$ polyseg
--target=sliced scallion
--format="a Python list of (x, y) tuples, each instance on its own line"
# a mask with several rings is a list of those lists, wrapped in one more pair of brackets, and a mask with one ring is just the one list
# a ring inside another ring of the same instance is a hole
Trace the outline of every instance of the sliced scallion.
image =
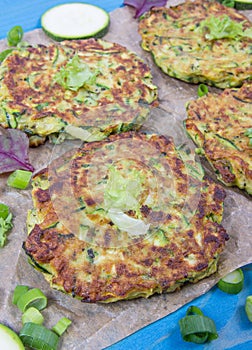
[(16, 170), (8, 177), (7, 182), (8, 186), (13, 187), (19, 189), (26, 189), (29, 184), (30, 180), (32, 176), (32, 172), (24, 170)]
[(33, 307), (29, 307), (22, 315), (22, 323), (24, 324), (30, 322), (37, 324), (42, 325), (44, 321), (44, 318), (40, 311), (37, 308)]
[(213, 340), (219, 337), (217, 333), (216, 328), (214, 321), (210, 318), (204, 315), (202, 311), (196, 306), (192, 306), (187, 309), (186, 316), (179, 321), (180, 330), (183, 340), (190, 342), (193, 342), (198, 344), (202, 344)]
[(247, 296), (245, 305), (245, 309), (247, 316), (250, 322), (251, 321), (252, 323), (252, 295), (248, 296)]
[(244, 276), (243, 272), (241, 268), (239, 268), (229, 273), (220, 280), (217, 285), (218, 285), (219, 289), (220, 289), (225, 292), (231, 294), (237, 294), (242, 290), (244, 282)]
[(197, 92), (199, 97), (201, 97), (207, 94), (208, 92), (208, 87), (204, 84), (199, 84)]
[(63, 334), (70, 325), (71, 324), (71, 320), (65, 317), (62, 317), (56, 324), (52, 329), (54, 332), (60, 336)]
[(14, 290), (13, 294), (12, 303), (15, 305), (17, 305), (17, 302), (19, 298), (29, 290), (29, 287), (25, 285), (17, 285)]
[(47, 328), (42, 325), (40, 325), (33, 323), (29, 322), (24, 324), (19, 334), (20, 337), (24, 345), (33, 348), (31, 349), (44, 350), (56, 350), (58, 345), (59, 340), (59, 336), (51, 330)]
[(192, 315), (202, 315), (203, 317), (203, 313), (202, 311), (199, 307), (195, 306), (190, 306), (187, 310), (186, 314), (187, 316)]
[(30, 307), (34, 307), (40, 310), (44, 309), (47, 305), (47, 299), (43, 292), (39, 289), (38, 288), (35, 288), (28, 290), (26, 293), (22, 294), (18, 300), (17, 301), (17, 307), (23, 312), (24, 312)]

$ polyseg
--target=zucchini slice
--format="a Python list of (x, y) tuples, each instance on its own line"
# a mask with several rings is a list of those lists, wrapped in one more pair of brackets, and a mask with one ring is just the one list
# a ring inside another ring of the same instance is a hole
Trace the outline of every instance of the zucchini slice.
[(5, 324), (0, 324), (0, 349), (17, 350), (25, 350), (25, 348), (21, 340), (17, 334), (10, 328), (4, 325)]
[(99, 38), (105, 35), (109, 29), (110, 19), (109, 13), (100, 7), (84, 3), (67, 3), (53, 7), (46, 11), (41, 17), (41, 27), (48, 36), (57, 41), (76, 39), (84, 39), (93, 37), (95, 38)]
[(235, 0), (235, 8), (239, 10), (251, 10), (252, 8), (252, 0)]

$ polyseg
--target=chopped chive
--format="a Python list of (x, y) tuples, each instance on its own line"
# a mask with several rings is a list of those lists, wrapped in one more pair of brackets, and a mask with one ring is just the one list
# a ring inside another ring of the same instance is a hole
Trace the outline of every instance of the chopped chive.
[(13, 187), (19, 189), (26, 189), (29, 184), (30, 181), (32, 176), (32, 172), (31, 171), (21, 170), (16, 170), (8, 177), (7, 182), (8, 186)]
[(25, 285), (17, 285), (14, 290), (12, 299), (12, 303), (15, 305), (17, 305), (17, 302), (19, 298), (29, 290), (29, 287)]
[(204, 84), (199, 84), (197, 92), (199, 97), (201, 97), (207, 94), (208, 92), (208, 87)]
[(24, 324), (30, 322), (37, 324), (42, 325), (44, 321), (44, 318), (40, 311), (37, 308), (33, 307), (29, 307), (22, 315), (22, 323)]
[(224, 277), (218, 282), (217, 286), (223, 291), (230, 294), (237, 294), (242, 290), (244, 282), (244, 276), (243, 272), (240, 268), (231, 272)]
[(39, 350), (56, 350), (58, 346), (59, 338), (59, 336), (51, 330), (47, 328), (42, 325), (40, 325), (30, 322), (26, 322), (23, 326), (19, 334), (20, 337), (24, 345), (31, 348)]
[(203, 313), (202, 310), (196, 306), (190, 306), (187, 310), (186, 314), (187, 316), (192, 315), (201, 315), (202, 317)]
[(215, 324), (213, 320), (203, 314), (203, 313), (199, 308), (195, 306), (191, 306), (187, 311), (185, 317), (179, 320), (180, 331), (182, 337), (185, 341), (194, 343), (201, 344), (211, 341), (219, 337), (217, 333)]
[(52, 329), (54, 332), (60, 336), (63, 334), (70, 325), (72, 323), (71, 320), (65, 317), (62, 317), (56, 324)]
[(43, 292), (39, 289), (38, 288), (35, 288), (28, 290), (26, 293), (22, 294), (18, 300), (17, 301), (17, 307), (23, 312), (25, 312), (28, 308), (33, 306), (39, 310), (40, 310), (44, 309), (47, 305), (47, 299)]
[(19, 336), (23, 344), (30, 349), (43, 350), (55, 350), (57, 349), (60, 336), (65, 332), (71, 323), (71, 320), (65, 317), (61, 318), (51, 330), (43, 326), (44, 321), (44, 317), (40, 311), (44, 309), (47, 305), (47, 299), (41, 290), (37, 288), (29, 289), (29, 287), (24, 285), (17, 285), (14, 291), (12, 301), (22, 312), (22, 320), (23, 326), (19, 334)]
[(247, 295), (245, 306), (245, 311), (250, 322), (251, 321), (252, 323), (252, 295), (248, 296)]

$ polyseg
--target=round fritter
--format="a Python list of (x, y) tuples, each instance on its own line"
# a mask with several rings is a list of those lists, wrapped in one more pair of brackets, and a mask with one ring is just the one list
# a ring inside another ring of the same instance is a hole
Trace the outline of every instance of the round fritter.
[(170, 292), (177, 289), (186, 282), (196, 282), (216, 271), (218, 258), (224, 247), (228, 236), (221, 224), (225, 194), (222, 188), (203, 176), (201, 167), (185, 152), (177, 150), (172, 139), (152, 134), (127, 132), (110, 136), (106, 140), (86, 143), (78, 149), (74, 149), (54, 161), (49, 167), (44, 169), (33, 178), (33, 189), (32, 193), (34, 205), (28, 216), (29, 235), (23, 245), (25, 251), (36, 268), (40, 270), (53, 287), (87, 302), (109, 302), (140, 297), (148, 297), (155, 293)]
[(246, 29), (252, 29), (251, 23), (245, 16), (234, 9), (225, 6), (216, 1), (207, 1), (197, 0), (195, 1), (187, 1), (177, 6), (166, 8), (154, 8), (150, 11), (140, 20), (139, 27), (139, 32), (142, 38), (142, 48), (152, 53), (155, 63), (161, 68), (163, 72), (175, 78), (191, 83), (204, 83), (221, 88), (240, 86), (243, 81), (252, 77), (252, 58), (251, 51), (252, 39), (244, 36), (231, 38), (221, 38), (213, 40), (206, 38), (206, 33), (207, 29), (200, 30), (201, 24), (204, 20), (221, 19), (220, 23), (212, 24), (213, 30), (228, 33), (232, 32), (233, 26), (222, 20), (227, 16), (237, 24), (242, 24), (243, 33)]
[(121, 131), (141, 126), (148, 113), (150, 107), (157, 99), (157, 88), (152, 83), (152, 76), (149, 68), (141, 58), (121, 45), (103, 40), (88, 39), (76, 41), (66, 41), (56, 45), (29, 47), (13, 51), (0, 66), (0, 125), (4, 127), (18, 128), (26, 132), (30, 137), (30, 143), (35, 146), (38, 141), (44, 142), (47, 136), (52, 135), (56, 137), (70, 125), (82, 127), (94, 136), (87, 140), (101, 139), (113, 132)]
[(187, 131), (196, 144), (200, 149), (201, 154), (205, 156), (214, 169), (217, 176), (226, 186), (236, 186), (247, 191), (250, 194), (252, 194), (252, 83), (246, 83), (240, 88), (225, 89), (221, 94), (211, 93), (187, 104), (187, 117), (185, 124)]

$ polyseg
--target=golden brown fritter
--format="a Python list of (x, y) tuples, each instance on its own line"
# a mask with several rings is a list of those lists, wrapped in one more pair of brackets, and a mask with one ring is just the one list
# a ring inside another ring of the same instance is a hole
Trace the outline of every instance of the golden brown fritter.
[[(47, 137), (57, 136), (65, 130), (68, 125), (82, 127), (92, 135), (87, 140), (101, 139), (113, 132), (118, 132), (140, 127), (147, 116), (151, 105), (156, 103), (157, 97), (157, 88), (152, 83), (152, 76), (149, 68), (142, 59), (119, 44), (111, 43), (101, 39), (89, 39), (76, 41), (65, 41), (60, 44), (41, 45), (13, 51), (0, 66), (0, 125), (4, 127), (18, 128), (26, 132), (30, 137), (30, 143), (35, 146), (37, 141), (44, 142)], [(81, 67), (79, 75), (86, 74), (83, 79), (83, 86), (77, 87), (73, 84), (61, 84), (67, 80), (66, 75), (72, 79), (76, 79), (76, 75), (72, 76), (73, 72), (77, 74), (71, 67), (74, 58)], [(61, 71), (61, 81), (58, 75)]]
[(252, 194), (252, 99), (252, 83), (247, 83), (238, 89), (234, 88), (224, 90), (221, 94), (214, 93), (210, 93), (194, 101), (189, 102), (187, 106), (187, 118), (185, 122), (186, 130), (199, 148), (202, 155), (204, 155), (213, 168), (219, 180), (228, 186), (236, 186), (247, 191), (250, 194)]
[(177, 150), (171, 138), (134, 132), (126, 132), (119, 135), (113, 135), (102, 141), (86, 143), (77, 150), (72, 150), (33, 177), (33, 197), (34, 207), (29, 213), (28, 218), (29, 234), (23, 246), (35, 267), (40, 270), (53, 287), (69, 294), (86, 302), (110, 302), (141, 297), (146, 298), (155, 293), (171, 292), (188, 282), (195, 282), (215, 272), (219, 256), (223, 250), (228, 236), (221, 224), (225, 194), (224, 190), (209, 179), (204, 178), (200, 167), (194, 164)]
[[(227, 16), (237, 24), (241, 22), (244, 30), (252, 27), (251, 23), (245, 16), (234, 9), (225, 6), (216, 1), (207, 1), (198, 0), (194, 1), (187, 1), (179, 5), (168, 8), (154, 8), (143, 16), (139, 24), (139, 32), (142, 38), (142, 48), (152, 53), (155, 63), (161, 68), (163, 72), (175, 78), (191, 83), (197, 83), (201, 82), (221, 88), (240, 86), (242, 82), (252, 77), (252, 58), (251, 51), (252, 39), (248, 37), (222, 38), (213, 40), (206, 38), (205, 32), (199, 30), (201, 22), (212, 17), (223, 20), (223, 16)], [(217, 24), (213, 28), (217, 31)], [(230, 27), (224, 29), (229, 32)]]

